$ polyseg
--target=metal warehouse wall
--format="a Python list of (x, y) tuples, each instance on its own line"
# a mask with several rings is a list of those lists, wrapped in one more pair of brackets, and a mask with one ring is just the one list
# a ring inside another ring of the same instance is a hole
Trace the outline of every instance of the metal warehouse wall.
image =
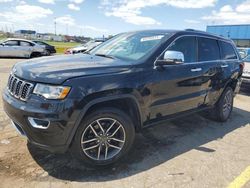
[(215, 25), (213, 26), (207, 26), (207, 32), (213, 33), (214, 34), (221, 35), (225, 37), (228, 37), (232, 39), (244, 39), (249, 40), (250, 38), (250, 25)]

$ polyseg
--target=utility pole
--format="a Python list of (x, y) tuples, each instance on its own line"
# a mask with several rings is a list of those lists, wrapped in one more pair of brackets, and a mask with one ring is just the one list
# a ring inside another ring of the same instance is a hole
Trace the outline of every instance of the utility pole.
[(55, 16), (54, 21), (54, 23), (55, 35), (57, 35), (57, 31), (55, 30), (57, 29), (56, 26), (57, 28), (56, 18)]

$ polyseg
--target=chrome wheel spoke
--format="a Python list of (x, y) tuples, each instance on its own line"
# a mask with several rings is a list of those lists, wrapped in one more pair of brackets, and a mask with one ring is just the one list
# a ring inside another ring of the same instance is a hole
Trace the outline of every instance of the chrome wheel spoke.
[(113, 127), (116, 122), (116, 119), (109, 127), (106, 131), (106, 133), (108, 133), (112, 127)]
[(110, 138), (111, 140), (123, 143), (126, 141), (115, 138)]
[(101, 159), (100, 158), (101, 149), (101, 145), (99, 145), (97, 157), (97, 160)]
[(104, 157), (106, 161), (108, 154), (108, 146), (106, 144), (105, 151), (105, 157)]
[(100, 122), (99, 121), (98, 119), (97, 121), (96, 121), (102, 132), (104, 135), (105, 132)]
[(86, 151), (96, 148), (100, 145), (98, 144), (84, 149), (82, 150)]
[(96, 138), (92, 138), (94, 139), (87, 140), (82, 142), (82, 144), (85, 144), (99, 140)]
[(109, 144), (109, 148), (110, 147), (120, 150), (122, 148), (111, 144)]
[(91, 130), (92, 130), (96, 137), (98, 137), (98, 135), (96, 131), (94, 129), (92, 125), (90, 125)]
[(118, 131), (121, 127), (121, 125), (119, 125), (119, 127), (112, 133), (111, 137), (113, 137)]

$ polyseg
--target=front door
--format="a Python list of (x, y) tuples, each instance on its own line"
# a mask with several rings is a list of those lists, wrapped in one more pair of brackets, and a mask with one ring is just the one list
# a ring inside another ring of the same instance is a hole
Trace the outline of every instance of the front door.
[(203, 104), (207, 93), (207, 84), (208, 80), (204, 77), (205, 73), (204, 66), (203, 64), (197, 62), (197, 38), (194, 36), (183, 36), (171, 44), (167, 51), (175, 51), (183, 53), (184, 57), (184, 63), (180, 64), (169, 65), (165, 65), (162, 69), (155, 69), (153, 74), (156, 81), (152, 84), (152, 88), (151, 92), (152, 96), (152, 102), (150, 108), (150, 119), (158, 119), (173, 114), (186, 111), (197, 108)]
[(9, 40), (5, 42), (4, 41), (4, 46), (1, 47), (1, 55), (7, 57), (15, 57), (19, 56), (19, 44), (17, 40)]

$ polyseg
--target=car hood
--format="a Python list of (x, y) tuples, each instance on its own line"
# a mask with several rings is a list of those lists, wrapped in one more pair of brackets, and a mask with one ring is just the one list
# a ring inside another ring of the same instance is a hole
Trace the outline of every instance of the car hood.
[(119, 72), (126, 71), (130, 68), (132, 64), (128, 62), (117, 59), (113, 59), (85, 54), (81, 54), (77, 55), (63, 55), (51, 57), (47, 57), (39, 58), (19, 63), (15, 65), (12, 71), (15, 75), (19, 77), (30, 81), (55, 84), (60, 84), (67, 80), (71, 78), (83, 76), (90, 76), (103, 74), (107, 74)]

